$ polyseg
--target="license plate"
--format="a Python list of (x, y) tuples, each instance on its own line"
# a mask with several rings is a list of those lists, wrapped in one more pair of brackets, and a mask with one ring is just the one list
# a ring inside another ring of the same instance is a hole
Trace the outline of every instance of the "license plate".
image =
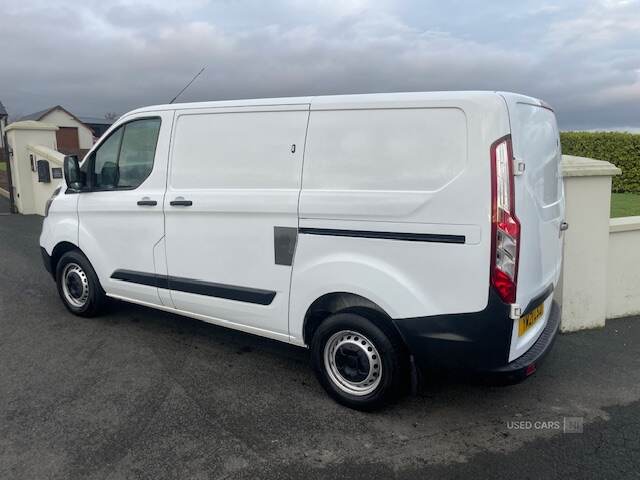
[(530, 312), (523, 316), (519, 320), (519, 324), (518, 335), (521, 336), (525, 334), (542, 316), (544, 312), (544, 302)]

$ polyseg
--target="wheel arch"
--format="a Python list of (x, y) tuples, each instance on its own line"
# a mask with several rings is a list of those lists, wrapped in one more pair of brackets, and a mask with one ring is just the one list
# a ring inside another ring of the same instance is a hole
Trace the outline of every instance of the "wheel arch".
[(384, 309), (366, 297), (350, 292), (333, 292), (324, 294), (312, 302), (306, 311), (303, 322), (303, 342), (309, 346), (317, 329), (324, 320), (330, 316), (339, 313), (354, 313), (362, 316), (366, 318), (388, 333), (392, 334), (399, 335), (390, 317)]
[(67, 252), (76, 250), (84, 254), (78, 246), (70, 242), (66, 241), (62, 241), (57, 243), (53, 249), (50, 258), (51, 272), (55, 279), (57, 266), (60, 259)]

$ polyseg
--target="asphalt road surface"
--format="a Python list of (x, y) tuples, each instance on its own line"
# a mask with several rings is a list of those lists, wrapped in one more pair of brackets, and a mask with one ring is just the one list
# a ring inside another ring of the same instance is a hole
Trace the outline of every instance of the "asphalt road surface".
[(88, 479), (323, 478), (435, 478), (573, 478), (638, 478), (640, 474), (640, 317), (609, 321), (605, 329), (562, 335), (540, 370), (530, 380), (512, 387), (492, 387), (447, 380), (428, 380), (418, 393), (381, 412), (366, 414), (345, 409), (329, 399), (314, 380), (305, 350), (142, 307), (115, 302), (108, 313), (96, 319), (82, 319), (67, 313), (57, 295), (54, 283), (42, 267), (38, 246), (41, 217), (13, 215), (0, 217), (0, 479)]

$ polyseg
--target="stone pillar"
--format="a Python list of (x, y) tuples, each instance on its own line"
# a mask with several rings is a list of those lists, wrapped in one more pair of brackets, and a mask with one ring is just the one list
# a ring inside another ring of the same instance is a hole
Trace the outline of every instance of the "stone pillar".
[(14, 195), (14, 200), (19, 213), (26, 214), (33, 214), (37, 212), (34, 198), (31, 160), (27, 149), (28, 145), (40, 145), (56, 150), (56, 136), (57, 126), (37, 121), (22, 121), (10, 124), (6, 128), (7, 137), (10, 154), (10, 165)]
[(569, 228), (565, 233), (563, 270), (559, 295), (562, 306), (561, 331), (571, 331), (604, 326), (607, 307), (607, 267), (611, 189), (611, 177), (622, 172), (609, 162), (580, 157), (564, 155), (562, 163), (566, 203), (566, 220), (569, 224)]

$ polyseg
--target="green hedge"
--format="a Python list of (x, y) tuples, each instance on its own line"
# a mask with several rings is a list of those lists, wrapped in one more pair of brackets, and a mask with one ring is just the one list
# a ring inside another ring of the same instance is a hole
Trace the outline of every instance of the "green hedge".
[(561, 132), (560, 136), (563, 154), (573, 155), (609, 161), (622, 170), (622, 175), (613, 177), (612, 191), (619, 193), (640, 193), (640, 134), (635, 134), (620, 132)]

